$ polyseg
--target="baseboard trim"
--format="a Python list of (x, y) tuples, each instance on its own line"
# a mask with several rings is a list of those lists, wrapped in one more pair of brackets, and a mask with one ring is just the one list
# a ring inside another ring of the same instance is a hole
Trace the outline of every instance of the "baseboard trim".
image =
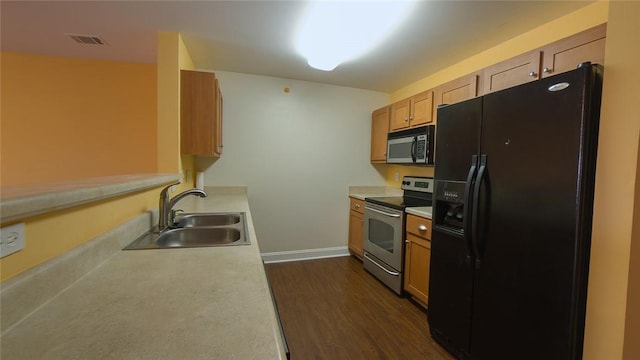
[(273, 263), (297, 261), (309, 260), (327, 258), (346, 256), (350, 255), (348, 247), (344, 246), (345, 247), (336, 247), (312, 249), (278, 252), (262, 253), (261, 255), (264, 263)]

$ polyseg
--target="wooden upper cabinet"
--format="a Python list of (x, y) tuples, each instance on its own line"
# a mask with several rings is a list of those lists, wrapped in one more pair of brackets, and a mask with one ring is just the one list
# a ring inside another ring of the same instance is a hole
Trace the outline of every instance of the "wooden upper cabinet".
[(427, 90), (411, 97), (397, 102), (391, 105), (391, 112), (390, 131), (394, 131), (406, 129), (413, 127), (425, 125), (433, 121), (433, 90)]
[(484, 69), (483, 82), (484, 94), (500, 90), (556, 74), (575, 69), (579, 63), (588, 62), (603, 64), (606, 35), (606, 23), (560, 40), (553, 43), (491, 66)]
[(478, 73), (474, 73), (469, 75), (456, 79), (441, 85), (434, 89), (433, 119), (437, 120), (437, 107), (446, 104), (451, 104), (466, 100), (478, 96)]
[(391, 105), (391, 110), (390, 131), (399, 130), (409, 128), (409, 118), (410, 114), (411, 104), (410, 98), (401, 100)]
[(373, 163), (386, 163), (387, 137), (389, 131), (390, 111), (391, 106), (386, 106), (372, 112), (371, 133), (371, 154), (370, 161)]
[(483, 81), (484, 87), (483, 94), (486, 94), (539, 79), (540, 75), (541, 51), (538, 49), (533, 51), (523, 54), (496, 64), (484, 69)]
[(589, 61), (595, 63), (603, 65), (605, 52), (606, 30), (607, 23), (589, 29), (572, 36), (560, 40), (550, 44), (542, 48), (543, 54), (542, 67), (542, 77), (545, 77), (575, 69), (578, 64)]
[(181, 110), (180, 114), (181, 118), (181, 153), (189, 155), (200, 155), (214, 157), (220, 157), (222, 152), (222, 96), (215, 73), (185, 70), (181, 70), (180, 100)]
[(423, 92), (416, 95), (411, 98), (411, 109), (410, 126), (413, 127), (418, 126), (425, 125), (433, 121), (432, 113), (433, 115), (433, 93), (432, 89), (427, 91)]

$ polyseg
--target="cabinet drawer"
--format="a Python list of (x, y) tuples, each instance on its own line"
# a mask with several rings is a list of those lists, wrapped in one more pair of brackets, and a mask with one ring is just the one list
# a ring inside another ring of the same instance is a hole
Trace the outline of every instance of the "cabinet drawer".
[(350, 209), (358, 212), (364, 214), (364, 201), (356, 198), (350, 197)]
[(432, 224), (432, 220), (410, 214), (407, 214), (406, 225), (406, 231), (409, 233), (414, 234), (423, 238), (430, 240), (431, 238)]

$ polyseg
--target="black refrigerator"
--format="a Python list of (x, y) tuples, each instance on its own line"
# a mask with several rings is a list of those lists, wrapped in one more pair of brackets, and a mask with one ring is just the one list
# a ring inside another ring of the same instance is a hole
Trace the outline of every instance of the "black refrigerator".
[(585, 63), (574, 70), (455, 104), (439, 107), (436, 140), (435, 189), (428, 308), (428, 318), (432, 336), (459, 359), (488, 360), (514, 359), (523, 360), (581, 359), (582, 354), (587, 288), (598, 128), (602, 82), (602, 66)]

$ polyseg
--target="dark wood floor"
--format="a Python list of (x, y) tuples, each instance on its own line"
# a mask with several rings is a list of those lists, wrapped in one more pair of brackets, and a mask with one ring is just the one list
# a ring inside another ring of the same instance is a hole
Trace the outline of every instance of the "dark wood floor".
[(426, 314), (423, 309), (408, 299), (399, 297), (363, 269), (360, 261), (351, 256), (326, 259), (270, 264), (266, 265), (267, 272), (278, 307), (283, 328), (293, 360), (334, 359), (418, 359), (441, 360), (453, 358), (430, 337)]

